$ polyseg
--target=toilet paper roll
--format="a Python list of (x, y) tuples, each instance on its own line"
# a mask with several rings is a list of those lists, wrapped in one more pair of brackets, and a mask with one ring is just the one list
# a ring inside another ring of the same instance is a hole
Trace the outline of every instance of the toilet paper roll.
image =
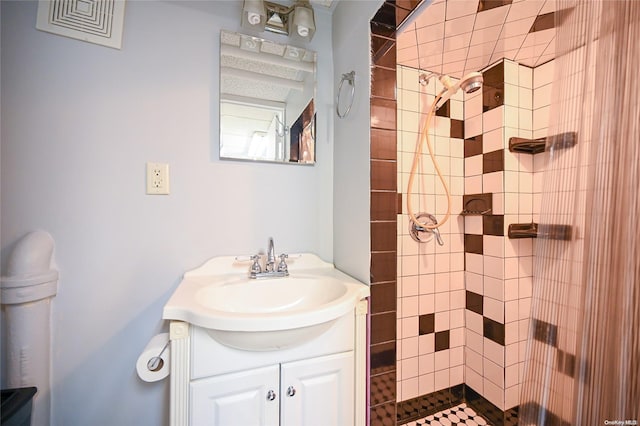
[[(149, 342), (139, 357), (136, 364), (136, 368), (138, 375), (143, 381), (150, 382), (155, 382), (164, 379), (169, 375), (170, 369), (170, 356), (169, 333), (161, 333), (153, 337)], [(150, 369), (150, 361), (152, 365), (153, 369)]]

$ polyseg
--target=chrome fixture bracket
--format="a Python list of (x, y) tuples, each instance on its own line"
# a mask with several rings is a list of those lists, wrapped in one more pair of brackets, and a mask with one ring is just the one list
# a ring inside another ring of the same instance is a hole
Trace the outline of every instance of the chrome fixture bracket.
[[(411, 220), (409, 222), (409, 233), (413, 240), (417, 242), (424, 243), (431, 241), (435, 235), (437, 241), (440, 246), (444, 246), (444, 242), (441, 237), (439, 230), (436, 228), (430, 229), (423, 226), (419, 226)], [(420, 219), (426, 219), (421, 223), (424, 225), (436, 225), (437, 223), (436, 217), (428, 213), (419, 213), (416, 217), (420, 222)]]

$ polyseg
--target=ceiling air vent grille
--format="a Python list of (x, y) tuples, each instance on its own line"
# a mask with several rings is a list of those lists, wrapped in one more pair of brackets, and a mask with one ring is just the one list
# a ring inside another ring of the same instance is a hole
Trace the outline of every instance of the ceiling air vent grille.
[(119, 49), (121, 48), (123, 26), (124, 20), (125, 0), (39, 0), (36, 29), (92, 43)]

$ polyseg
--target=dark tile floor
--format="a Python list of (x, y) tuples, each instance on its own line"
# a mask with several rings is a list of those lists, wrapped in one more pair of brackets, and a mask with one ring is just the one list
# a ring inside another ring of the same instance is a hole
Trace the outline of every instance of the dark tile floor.
[(483, 426), (488, 424), (486, 420), (476, 413), (472, 408), (468, 407), (466, 403), (463, 403), (456, 406), (418, 420), (407, 423), (403, 426), (459, 426)]

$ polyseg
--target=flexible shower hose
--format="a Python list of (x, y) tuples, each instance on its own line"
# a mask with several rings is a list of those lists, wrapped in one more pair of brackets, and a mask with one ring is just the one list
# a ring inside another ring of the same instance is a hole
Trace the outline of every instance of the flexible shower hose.
[[(436, 160), (431, 143), (429, 135), (429, 126), (435, 112), (436, 106), (442, 95), (440, 92), (436, 97), (430, 108), (417, 142), (413, 162), (408, 181), (407, 196), (407, 210), (411, 221), (418, 226), (427, 229), (435, 229), (440, 227), (446, 223), (450, 216), (451, 208), (451, 198), (449, 189)], [(420, 161), (420, 157), (422, 153), (422, 146), (425, 141), (436, 172), (444, 188), (447, 199), (447, 210), (445, 216), (439, 223), (432, 225), (419, 222), (413, 211), (411, 198), (414, 178)]]

